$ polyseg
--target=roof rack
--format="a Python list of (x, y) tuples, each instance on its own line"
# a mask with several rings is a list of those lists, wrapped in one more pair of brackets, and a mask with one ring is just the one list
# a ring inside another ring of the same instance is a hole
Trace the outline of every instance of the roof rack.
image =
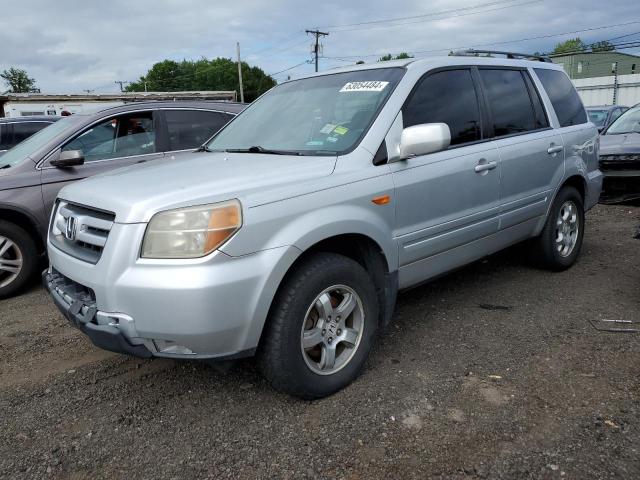
[(526, 59), (539, 61), (541, 62), (552, 63), (552, 60), (548, 57), (543, 55), (527, 54), (511, 52), (502, 51), (486, 50), (469, 49), (465, 50), (453, 52), (453, 56), (464, 56), (497, 55), (502, 55), (509, 59)]

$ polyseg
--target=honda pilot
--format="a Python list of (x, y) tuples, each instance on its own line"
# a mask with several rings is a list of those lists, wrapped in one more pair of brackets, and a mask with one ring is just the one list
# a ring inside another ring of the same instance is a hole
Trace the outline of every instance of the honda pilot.
[(362, 369), (377, 336), (391, 320), (397, 293), (519, 242), (528, 241), (533, 256), (551, 271), (572, 267), (580, 252), (585, 228), (585, 212), (597, 203), (603, 178), (598, 168), (598, 133), (563, 68), (538, 57), (485, 58), (472, 54), (348, 67), (282, 83), (262, 96), (212, 138), (201, 151), (180, 163), (152, 162), (69, 185), (59, 193), (49, 227), (48, 247), (50, 266), (42, 278), (54, 301), (65, 316), (100, 348), (141, 357), (211, 360), (256, 356), (265, 376), (277, 390), (308, 399), (324, 397), (348, 385)]

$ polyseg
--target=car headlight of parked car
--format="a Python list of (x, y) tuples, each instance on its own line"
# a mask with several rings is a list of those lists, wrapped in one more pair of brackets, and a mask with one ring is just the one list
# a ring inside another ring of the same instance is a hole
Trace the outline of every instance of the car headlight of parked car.
[(143, 242), (141, 257), (146, 258), (181, 259), (202, 257), (211, 253), (227, 241), (242, 226), (242, 211), (240, 202), (236, 199), (214, 204), (183, 208), (161, 212), (153, 216), (146, 230)]

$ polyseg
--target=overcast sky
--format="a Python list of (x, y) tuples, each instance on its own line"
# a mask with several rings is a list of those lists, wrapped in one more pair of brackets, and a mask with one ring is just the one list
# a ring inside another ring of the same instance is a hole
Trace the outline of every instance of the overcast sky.
[[(640, 41), (640, 0), (403, 0), (326, 0), (318, 2), (303, 2), (291, 0), (238, 0), (231, 2), (200, 0), (112, 0), (101, 2), (82, 0), (22, 0), (2, 2), (3, 27), (0, 31), (0, 70), (13, 66), (26, 69), (44, 93), (80, 93), (86, 89), (101, 93), (118, 91), (115, 80), (135, 81), (156, 62), (167, 58), (175, 60), (235, 56), (236, 40), (241, 43), (243, 59), (273, 74), (311, 59), (312, 38), (304, 33), (305, 29), (319, 28), (331, 34), (322, 40), (324, 57), (320, 63), (321, 70), (347, 65), (361, 59), (371, 63), (384, 53), (408, 52), (417, 56), (445, 54), (451, 49), (470, 46), (517, 51), (549, 51), (559, 41), (578, 36), (588, 43), (626, 35), (614, 42)], [(293, 78), (313, 71), (313, 64), (304, 64), (275, 76), (280, 82), (289, 75)], [(640, 54), (640, 48), (621, 51)], [(522, 39), (546, 36), (532, 40), (513, 42)], [(377, 22), (400, 18), (394, 22)], [(552, 35), (580, 31), (572, 34)]]

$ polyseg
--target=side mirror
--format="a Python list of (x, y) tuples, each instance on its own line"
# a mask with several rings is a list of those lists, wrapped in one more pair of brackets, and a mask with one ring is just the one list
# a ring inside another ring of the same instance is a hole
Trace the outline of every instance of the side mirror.
[(50, 160), (50, 165), (60, 168), (67, 168), (75, 166), (83, 165), (85, 160), (82, 150), (67, 150), (60, 153), (57, 158)]
[(444, 123), (431, 123), (429, 124), (420, 124), (403, 129), (400, 142), (400, 160), (445, 150), (449, 147), (451, 140), (451, 134), (448, 125)]

